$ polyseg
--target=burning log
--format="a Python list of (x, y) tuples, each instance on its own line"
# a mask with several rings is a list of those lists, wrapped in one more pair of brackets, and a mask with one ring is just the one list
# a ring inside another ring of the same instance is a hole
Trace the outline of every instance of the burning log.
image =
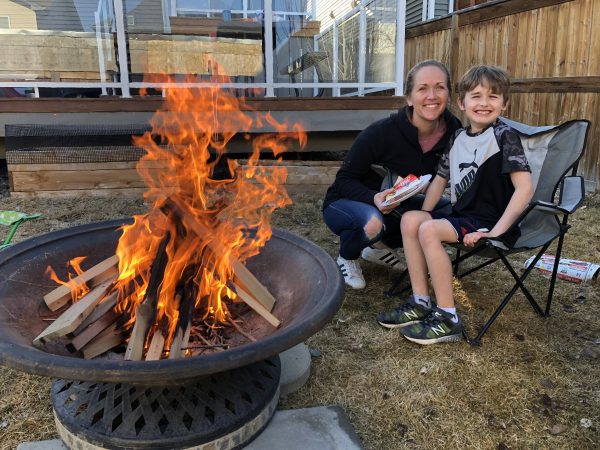
[(107, 291), (112, 287), (116, 275), (113, 275), (112, 279), (107, 280), (95, 288), (75, 303), (60, 316), (55, 321), (33, 340), (34, 346), (41, 346), (51, 339), (63, 336), (75, 330), (94, 309), (99, 302), (105, 296)]
[(183, 298), (180, 297), (179, 308), (179, 316), (178, 321), (169, 353), (169, 359), (177, 359), (183, 357), (185, 353), (185, 347), (187, 347), (191, 330), (191, 325), (194, 307), (196, 292), (195, 284), (192, 283), (190, 288), (186, 289)]
[(114, 255), (94, 266), (71, 280), (68, 284), (64, 284), (58, 287), (44, 296), (44, 300), (47, 306), (50, 310), (55, 311), (67, 304), (71, 299), (72, 286), (79, 286), (85, 284), (92, 288), (110, 279), (114, 279), (118, 273), (118, 257)]
[(146, 341), (147, 335), (154, 321), (156, 314), (160, 287), (162, 283), (163, 274), (168, 261), (167, 255), (165, 250), (170, 239), (170, 235), (166, 234), (163, 238), (158, 248), (150, 273), (150, 277), (144, 299), (137, 308), (135, 323), (125, 354), (125, 360), (141, 360), (143, 355), (144, 345)]
[[(241, 262), (234, 260), (231, 263), (234, 274), (234, 282), (249, 294), (269, 312), (272, 310), (276, 301), (272, 295)], [(210, 232), (204, 225), (193, 218), (192, 216), (170, 199), (165, 202), (165, 209), (172, 212), (185, 226), (187, 230), (191, 231), (198, 236), (209, 236)], [(218, 241), (209, 241), (207, 244), (214, 253), (220, 257), (226, 254), (226, 250)]]
[(164, 349), (164, 345), (167, 338), (169, 325), (169, 320), (167, 316), (163, 315), (159, 321), (157, 328), (154, 333), (151, 340), (147, 351), (145, 356), (145, 360), (157, 360), (161, 359)]

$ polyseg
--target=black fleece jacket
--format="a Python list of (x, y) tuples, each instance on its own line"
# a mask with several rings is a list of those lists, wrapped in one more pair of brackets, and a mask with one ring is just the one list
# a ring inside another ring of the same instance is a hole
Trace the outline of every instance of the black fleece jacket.
[(395, 113), (370, 125), (358, 135), (343, 162), (336, 176), (334, 183), (329, 187), (324, 200), (323, 209), (334, 201), (344, 198), (363, 202), (369, 204), (374, 204), (373, 197), (380, 190), (382, 178), (370, 169), (371, 164), (380, 164), (403, 177), (409, 174), (420, 176), (426, 174), (435, 174), (438, 162), (447, 145), (450, 138), (461, 125), (460, 121), (446, 109), (444, 116), (447, 130), (442, 138), (430, 152), (423, 153), (418, 140), (418, 131), (408, 119), (409, 107), (405, 106)]

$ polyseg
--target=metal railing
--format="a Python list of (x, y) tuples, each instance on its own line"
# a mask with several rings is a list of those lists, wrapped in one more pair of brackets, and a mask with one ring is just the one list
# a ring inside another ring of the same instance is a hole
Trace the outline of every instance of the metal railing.
[[(132, 45), (135, 36), (155, 36), (176, 42), (171, 21), (176, 17), (204, 18), (225, 21), (233, 16), (245, 21), (254, 21), (261, 30), (260, 36), (241, 40), (234, 37), (188, 36), (190, 42), (229, 42), (262, 48), (262, 70), (254, 76), (235, 76), (228, 82), (216, 83), (220, 86), (255, 93), (260, 89), (265, 97), (302, 95), (307, 96), (321, 95), (327, 89), (332, 96), (364, 95), (381, 90), (393, 90), (395, 95), (402, 95), (404, 59), (404, 34), (405, 22), (406, 0), (356, 0), (355, 5), (339, 17), (325, 21), (327, 1), (297, 2), (305, 6), (306, 10), (291, 11), (273, 10), (273, 0), (263, 0), (263, 9), (247, 9), (248, 2), (244, 0), (242, 9), (226, 10), (179, 7), (176, 0), (165, 0), (161, 3), (162, 17), (153, 29), (139, 32), (127, 21), (136, 22), (135, 11), (125, 11), (123, 0), (101, 0), (89, 20), (80, 17), (81, 23), (88, 22), (88, 29), (83, 31), (25, 30), (0, 33), (0, 45), (8, 33), (20, 36), (26, 44), (31, 40), (29, 51), (36, 48), (31, 36), (47, 35), (68, 41), (67, 37), (77, 40), (85, 39), (89, 46), (93, 47), (90, 36), (95, 36), (95, 57), (84, 65), (86, 70), (76, 70), (82, 63), (75, 58), (64, 67), (55, 67), (55, 61), (48, 60), (48, 66), (33, 67), (25, 73), (12, 72), (0, 74), (0, 87), (30, 91), (30, 96), (41, 97), (47, 89), (96, 89), (99, 95), (119, 95), (126, 98), (132, 96), (140, 89), (159, 89), (167, 87), (214, 87), (208, 73), (194, 72), (195, 76), (186, 78), (185, 82), (153, 82), (141, 77), (145, 74), (131, 69), (138, 52)], [(328, 23), (326, 28), (311, 36), (295, 38), (294, 23), (305, 24), (309, 21)], [(69, 81), (72, 77), (84, 74), (96, 79)], [(356, 32), (342, 32), (356, 21), (358, 25)], [(303, 56), (314, 65), (300, 66)], [(385, 31), (386, 46), (381, 45), (381, 31)], [(306, 58), (313, 54), (322, 53), (320, 58)], [(280, 30), (287, 26), (290, 30), (288, 35)], [(352, 66), (351, 73), (344, 67), (348, 64)], [(177, 76), (187, 72), (174, 70)], [(285, 71), (295, 63), (297, 68)], [(67, 73), (69, 80), (61, 78)], [(375, 58), (378, 63), (372, 68)], [(8, 47), (7, 52), (15, 51)]]

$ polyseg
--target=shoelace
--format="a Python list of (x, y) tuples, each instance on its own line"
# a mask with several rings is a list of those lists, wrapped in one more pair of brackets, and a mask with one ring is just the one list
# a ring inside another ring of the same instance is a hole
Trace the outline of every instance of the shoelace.
[(431, 311), (421, 320), (428, 325), (435, 326), (443, 322), (443, 317), (439, 312), (433, 311)]

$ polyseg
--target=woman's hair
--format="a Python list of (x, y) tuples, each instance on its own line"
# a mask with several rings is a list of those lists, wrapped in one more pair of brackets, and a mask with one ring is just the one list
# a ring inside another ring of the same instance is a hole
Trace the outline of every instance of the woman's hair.
[(429, 60), (425, 60), (418, 63), (410, 69), (406, 76), (404, 88), (404, 93), (407, 97), (411, 94), (414, 87), (414, 80), (416, 75), (419, 70), (425, 67), (431, 66), (439, 68), (444, 74), (446, 78), (446, 83), (450, 95), (452, 90), (451, 83), (450, 74), (446, 66), (442, 63), (436, 60), (431, 59)]
[(478, 65), (470, 68), (461, 78), (458, 83), (458, 92), (460, 100), (464, 100), (466, 93), (474, 89), (479, 85), (483, 85), (489, 87), (493, 93), (502, 95), (505, 104), (508, 100), (510, 89), (510, 80), (506, 71), (500, 67), (485, 65)]

